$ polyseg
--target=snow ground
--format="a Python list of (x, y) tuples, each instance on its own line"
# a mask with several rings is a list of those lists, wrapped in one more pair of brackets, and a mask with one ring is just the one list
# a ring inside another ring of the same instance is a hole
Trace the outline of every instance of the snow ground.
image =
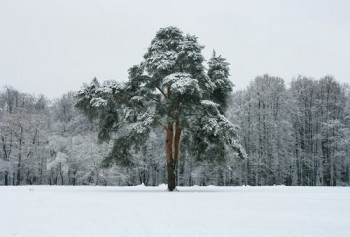
[(52, 186), (22, 186), (18, 187), (0, 187), (0, 237), (16, 237), (69, 237), (74, 236), (90, 237), (153, 236), (174, 236), (178, 237), (195, 236), (236, 237), (251, 236), (276, 236), (280, 237), (309, 236), (350, 236), (350, 187), (285, 187), (281, 186), (269, 187), (179, 187), (179, 192), (166, 192), (166, 186), (152, 187), (139, 186), (135, 187), (90, 187)]

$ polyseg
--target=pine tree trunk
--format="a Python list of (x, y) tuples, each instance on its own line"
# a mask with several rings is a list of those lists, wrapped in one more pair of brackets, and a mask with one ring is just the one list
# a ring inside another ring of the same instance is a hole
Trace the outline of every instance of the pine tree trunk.
[(175, 167), (175, 163), (173, 162), (174, 163), (169, 163), (167, 164), (168, 178), (168, 189), (169, 191), (173, 191), (176, 187), (176, 182)]
[(177, 163), (179, 156), (179, 150), (180, 142), (181, 132), (180, 123), (178, 119), (177, 119), (175, 124), (175, 128), (174, 145), (174, 157), (175, 163)]
[(167, 129), (166, 132), (166, 158), (167, 162), (168, 180), (168, 189), (169, 191), (173, 191), (176, 187), (175, 165), (175, 161), (173, 157), (173, 123), (168, 123)]
[(8, 186), (8, 171), (5, 171), (4, 177), (5, 181), (4, 179), (5, 182), (4, 185), (7, 186)]
[[(179, 175), (178, 169), (179, 161), (178, 163), (179, 155), (180, 140), (181, 134), (181, 129), (179, 119), (177, 119), (175, 123), (175, 127), (174, 144), (174, 168), (175, 176), (180, 176)], [(180, 182), (178, 181), (176, 184), (177, 184)], [(176, 178), (178, 177), (174, 177)]]

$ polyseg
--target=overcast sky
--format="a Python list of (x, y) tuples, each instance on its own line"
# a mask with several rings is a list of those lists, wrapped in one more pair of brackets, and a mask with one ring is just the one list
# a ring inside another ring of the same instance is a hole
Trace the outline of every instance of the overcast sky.
[(100, 80), (127, 80), (127, 68), (140, 62), (158, 28), (169, 26), (178, 26), (183, 32), (198, 36), (201, 44), (205, 46), (204, 54), (207, 59), (213, 50), (227, 58), (231, 66), (231, 79), (238, 89), (246, 87), (252, 79), (265, 73), (284, 78), (287, 82), (297, 75), (305, 75), (318, 78), (327, 74), (333, 75), (341, 82), (350, 82), (350, 1), (330, 0), (326, 1), (318, 0), (263, 1), (203, 0), (194, 1), (184, 0), (139, 0), (108, 1), (98, 0), (0, 0), (0, 88), (9, 85), (24, 92), (46, 95), (51, 98), (57, 97), (68, 91), (79, 89), (83, 82), (88, 82), (96, 77)]

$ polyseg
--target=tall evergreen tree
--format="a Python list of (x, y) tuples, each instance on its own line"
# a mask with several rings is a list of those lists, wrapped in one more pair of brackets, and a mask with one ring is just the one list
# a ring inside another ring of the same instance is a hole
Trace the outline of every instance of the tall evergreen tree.
[(96, 114), (91, 111), (97, 109), (100, 116), (100, 130), (99, 139), (104, 140), (114, 139), (114, 144), (111, 154), (103, 161), (108, 165), (115, 161), (127, 164), (132, 151), (139, 149), (148, 138), (151, 131), (156, 127), (162, 128), (165, 133), (165, 152), (167, 167), (169, 192), (176, 188), (176, 169), (179, 156), (181, 138), (184, 133), (191, 134), (198, 153), (204, 153), (208, 152), (212, 154), (211, 149), (219, 146), (222, 151), (229, 149), (243, 159), (246, 155), (237, 141), (237, 127), (227, 120), (223, 113), (227, 98), (226, 93), (231, 90), (232, 85), (228, 80), (228, 65), (223, 58), (214, 56), (210, 61), (208, 73), (203, 65), (204, 59), (201, 52), (203, 48), (197, 41), (197, 37), (190, 35), (184, 35), (177, 27), (167, 27), (159, 30), (147, 51), (142, 62), (129, 69), (129, 81), (121, 84), (113, 81), (105, 82), (101, 87), (94, 81), (89, 85), (85, 85), (77, 94), (77, 106), (88, 115)]

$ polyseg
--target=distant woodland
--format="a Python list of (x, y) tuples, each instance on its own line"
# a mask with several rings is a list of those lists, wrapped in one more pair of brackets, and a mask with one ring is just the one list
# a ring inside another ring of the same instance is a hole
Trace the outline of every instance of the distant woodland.
[[(247, 88), (230, 93), (225, 116), (234, 124), (238, 125), (237, 136), (248, 157), (244, 159), (237, 159), (234, 154), (229, 152), (222, 154), (222, 159), (211, 159), (210, 152), (203, 156), (196, 156), (190, 144), (185, 138), (180, 141), (180, 156), (176, 171), (176, 185), (272, 185), (343, 186), (350, 185), (350, 91), (348, 85), (340, 83), (330, 76), (326, 76), (317, 80), (301, 76), (294, 79), (287, 85), (283, 79), (268, 75), (255, 77)], [(143, 183), (147, 185), (158, 185), (167, 182), (167, 174), (164, 147), (164, 134), (162, 130), (155, 130), (149, 133), (148, 139), (129, 153), (127, 165), (115, 162), (108, 166), (103, 166), (103, 161), (113, 150), (113, 140), (102, 142), (98, 139), (101, 123), (98, 118), (89, 118), (76, 108), (77, 101), (76, 92), (69, 92), (54, 100), (49, 100), (43, 95), (34, 95), (23, 93), (11, 87), (3, 87), (0, 92), (0, 185), (137, 185)], [(197, 146), (196, 153), (207, 153), (206, 147)]]

